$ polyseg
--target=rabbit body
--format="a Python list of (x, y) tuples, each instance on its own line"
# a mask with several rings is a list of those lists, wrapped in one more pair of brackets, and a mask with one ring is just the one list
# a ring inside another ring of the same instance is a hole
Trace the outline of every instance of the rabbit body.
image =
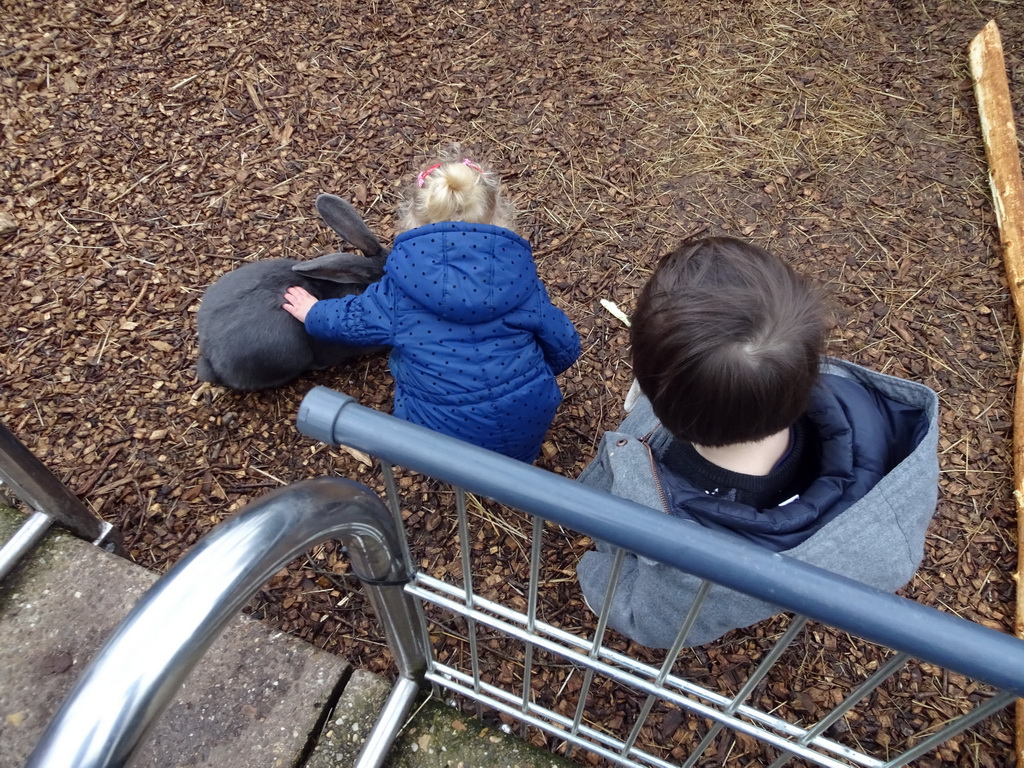
[(387, 253), (349, 204), (333, 195), (319, 195), (316, 205), (321, 215), (337, 234), (362, 250), (364, 255), (333, 253), (308, 261), (273, 259), (248, 263), (220, 277), (205, 291), (196, 319), (200, 353), (196, 368), (200, 380), (239, 390), (258, 390), (283, 385), (307, 371), (330, 367), (357, 356), (382, 351), (382, 347), (361, 347), (323, 342), (308, 335), (303, 324), (282, 309), (286, 288), (300, 285), (319, 299), (338, 298), (362, 292), (370, 284), (380, 279)]
[(304, 325), (281, 308), (284, 293), (291, 285), (300, 285), (319, 299), (336, 298), (361, 292), (367, 284), (344, 284), (304, 277), (291, 269), (302, 262), (291, 259), (275, 259), (250, 263), (224, 275), (207, 290), (197, 316), (200, 355), (197, 365), (198, 379), (240, 390), (257, 390), (283, 385), (306, 371), (325, 368), (380, 349), (325, 343), (306, 334)]

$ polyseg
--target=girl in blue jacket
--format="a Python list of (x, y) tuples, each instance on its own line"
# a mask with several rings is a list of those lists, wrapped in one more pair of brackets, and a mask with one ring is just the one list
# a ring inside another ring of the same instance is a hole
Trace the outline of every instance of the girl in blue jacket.
[(579, 337), (569, 318), (551, 303), (535, 268), (529, 243), (510, 229), (514, 209), (501, 194), (498, 177), (468, 159), (456, 155), (422, 170), (402, 209), (401, 230), (385, 265), (383, 278), (360, 295), (320, 301), (297, 285), (286, 291), (284, 309), (301, 321), (312, 336), (326, 340), (366, 346), (392, 346), (389, 365), (395, 380), (394, 415), (409, 421), (526, 462), (534, 461), (562, 397), (554, 376), (569, 368), (581, 352)]

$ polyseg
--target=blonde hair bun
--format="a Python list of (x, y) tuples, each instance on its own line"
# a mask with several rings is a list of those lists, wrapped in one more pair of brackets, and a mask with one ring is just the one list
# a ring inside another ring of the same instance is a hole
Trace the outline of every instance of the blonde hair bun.
[(494, 225), (513, 229), (514, 209), (501, 193), (500, 181), (496, 175), (467, 157), (452, 152), (459, 149), (454, 146), (439, 163), (425, 168), (418, 176), (416, 186), (412, 188), (401, 208), (400, 229), (404, 231), (428, 224), (449, 221)]

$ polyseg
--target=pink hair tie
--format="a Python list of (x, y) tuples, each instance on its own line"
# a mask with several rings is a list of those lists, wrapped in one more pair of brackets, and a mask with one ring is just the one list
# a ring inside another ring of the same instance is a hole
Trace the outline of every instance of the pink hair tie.
[[(426, 177), (434, 170), (442, 166), (441, 162), (422, 171), (418, 174), (417, 181), (418, 187), (422, 188), (424, 185)], [(461, 163), (483, 174), (483, 170), (474, 162), (468, 158), (462, 158)]]
[(417, 178), (418, 187), (423, 188), (425, 180), (428, 174), (434, 170), (440, 167), (440, 162), (420, 172)]

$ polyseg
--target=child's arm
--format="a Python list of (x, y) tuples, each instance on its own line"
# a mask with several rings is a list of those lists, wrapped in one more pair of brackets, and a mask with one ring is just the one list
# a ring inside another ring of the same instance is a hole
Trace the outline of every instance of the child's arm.
[(535, 333), (538, 342), (544, 353), (545, 358), (555, 374), (560, 374), (571, 366), (578, 358), (581, 353), (581, 342), (577, 331), (566, 314), (552, 304), (544, 302), (541, 319)]
[(386, 345), (393, 346), (394, 330), (394, 304), (390, 281), (386, 278), (371, 285), (361, 294), (335, 299), (317, 300), (300, 287), (291, 287), (285, 295), (286, 301), (284, 308), (297, 318), (304, 322), (308, 333), (314, 337), (326, 341), (364, 346)]

